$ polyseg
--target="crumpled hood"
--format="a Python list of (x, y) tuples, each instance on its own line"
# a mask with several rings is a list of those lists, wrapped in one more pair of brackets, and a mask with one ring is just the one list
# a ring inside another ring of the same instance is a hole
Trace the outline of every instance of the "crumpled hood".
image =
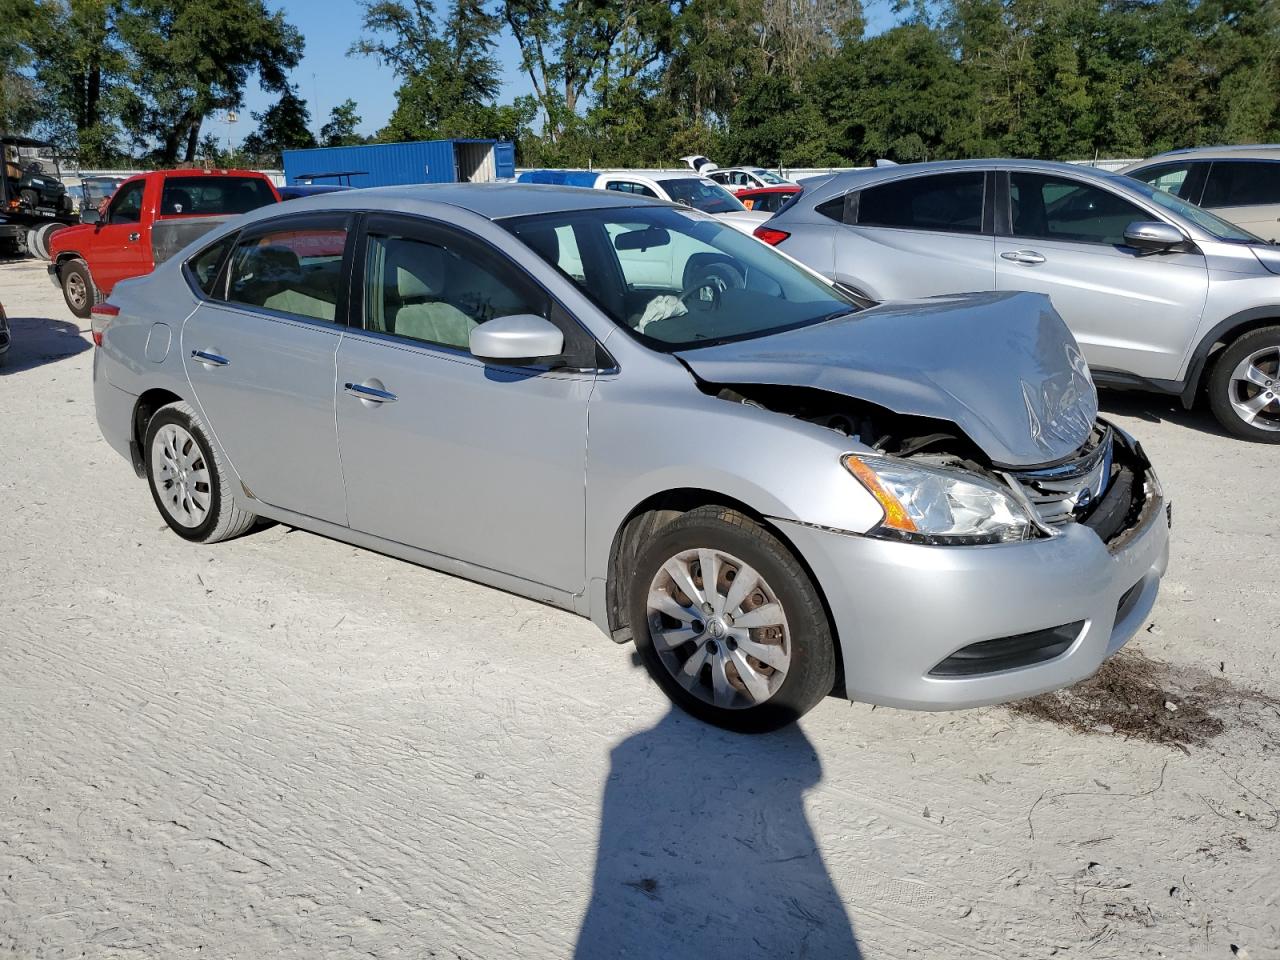
[(807, 386), (871, 402), (898, 413), (933, 418), (954, 423), (999, 466), (1019, 468), (1044, 465), (1067, 458), (1087, 440), (1097, 415), (1097, 397), (1087, 366), (1069, 330), (1044, 295), (1028, 293), (983, 293), (890, 303), (824, 323), (761, 338), (683, 351), (678, 354), (700, 378), (714, 383)]

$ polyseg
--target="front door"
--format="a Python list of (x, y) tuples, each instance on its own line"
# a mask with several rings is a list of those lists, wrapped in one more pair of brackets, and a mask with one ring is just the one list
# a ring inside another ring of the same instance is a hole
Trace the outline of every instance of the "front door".
[(148, 273), (152, 267), (149, 226), (144, 226), (143, 205), (146, 180), (139, 179), (123, 185), (112, 198), (105, 219), (95, 230), (94, 249), (90, 269), (95, 284), (107, 295), (119, 280)]
[(486, 365), (469, 353), (469, 333), (476, 325), (499, 316), (534, 313), (560, 323), (570, 337), (584, 335), (554, 309), (543, 291), (486, 244), (435, 222), (411, 218), (370, 216), (358, 261), (363, 297), (353, 299), (352, 326), (338, 350), (338, 433), (352, 528), (565, 591), (578, 593), (584, 586), (584, 477), (588, 401), (595, 373)]
[(239, 238), (213, 299), (205, 300), (185, 322), (181, 336), (182, 356), (202, 414), (250, 495), (265, 503), (336, 524), (345, 524), (345, 501), (335, 427), (335, 364), (345, 316), (344, 265), (350, 232), (345, 214), (318, 214), (271, 221), (269, 227), (246, 230)]
[(997, 239), (997, 289), (1046, 293), (1077, 339), (1088, 362), (1099, 369), (1120, 371), (1151, 379), (1176, 380), (1202, 313), (1208, 289), (1207, 265), (1200, 252), (1145, 253), (1124, 244), (1123, 234), (1129, 223), (1159, 219), (1127, 199), (1095, 185), (1060, 176), (1016, 171), (1009, 173), (1009, 225)]

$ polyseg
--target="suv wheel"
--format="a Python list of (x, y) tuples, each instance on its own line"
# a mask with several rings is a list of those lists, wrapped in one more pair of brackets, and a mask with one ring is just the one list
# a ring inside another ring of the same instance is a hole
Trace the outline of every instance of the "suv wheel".
[(149, 421), (143, 446), (148, 481), (156, 506), (172, 530), (185, 539), (201, 543), (219, 542), (241, 535), (253, 526), (257, 517), (236, 507), (229, 472), (219, 459), (196, 412), (186, 403), (179, 402), (161, 407)]
[(1267, 327), (1247, 333), (1222, 351), (1215, 364), (1209, 383), (1210, 401), (1213, 412), (1222, 425), (1234, 435), (1261, 442), (1280, 443), (1280, 327)]
[(724, 507), (702, 507), (681, 516), (657, 532), (633, 568), (629, 613), (639, 654), (652, 678), (677, 705), (706, 722), (741, 732), (764, 732), (780, 728), (803, 716), (832, 690), (836, 676), (834, 644), (827, 615), (816, 588), (790, 551), (772, 534), (741, 513)]
[(81, 319), (89, 318), (92, 307), (102, 301), (103, 297), (93, 282), (84, 260), (74, 259), (61, 266), (60, 273), (64, 298), (68, 307), (75, 316)]

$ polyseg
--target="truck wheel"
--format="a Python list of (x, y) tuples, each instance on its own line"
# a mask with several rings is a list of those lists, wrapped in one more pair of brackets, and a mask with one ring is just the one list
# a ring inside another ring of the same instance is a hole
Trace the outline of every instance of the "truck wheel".
[(1255, 330), (1241, 337), (1221, 352), (1214, 366), (1209, 382), (1210, 405), (1215, 415), (1225, 429), (1236, 436), (1259, 442), (1280, 443), (1280, 325)]
[(48, 259), (48, 251), (44, 241), (48, 235), (51, 225), (47, 224), (28, 230), (27, 243), (29, 253), (38, 259)]
[(825, 607), (808, 575), (784, 544), (753, 520), (730, 508), (711, 506), (691, 510), (658, 531), (633, 566), (629, 613), (638, 652), (650, 675), (677, 705), (704, 721), (739, 732), (757, 733), (778, 729), (801, 717), (832, 691), (836, 675), (834, 643)]
[(76, 259), (68, 262), (61, 267), (60, 273), (65, 300), (70, 310), (76, 317), (84, 319), (89, 317), (92, 307), (102, 301), (103, 297), (94, 284), (84, 261)]

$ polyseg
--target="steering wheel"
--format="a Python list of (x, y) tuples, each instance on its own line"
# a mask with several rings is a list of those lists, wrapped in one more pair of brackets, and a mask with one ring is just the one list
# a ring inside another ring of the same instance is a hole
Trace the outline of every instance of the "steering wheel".
[[(699, 309), (708, 311), (719, 309), (723, 291), (730, 289), (745, 289), (745, 279), (735, 268), (726, 263), (714, 263), (705, 268), (697, 280), (680, 293), (679, 298), (688, 308), (692, 308), (693, 304), (699, 304)], [(710, 291), (710, 298), (702, 297), (703, 291)]]

